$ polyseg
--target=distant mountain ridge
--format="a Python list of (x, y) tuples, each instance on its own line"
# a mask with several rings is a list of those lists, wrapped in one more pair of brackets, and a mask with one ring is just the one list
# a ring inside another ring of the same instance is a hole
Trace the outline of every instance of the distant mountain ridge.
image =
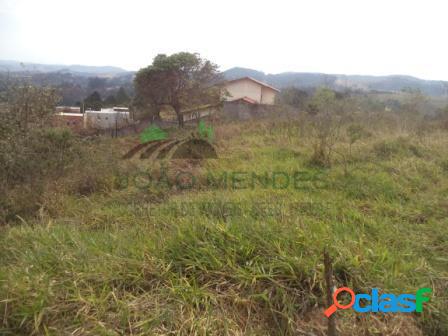
[(343, 90), (347, 88), (369, 91), (375, 91), (398, 92), (405, 88), (419, 89), (424, 93), (428, 95), (437, 96), (448, 95), (448, 81), (425, 80), (410, 76), (402, 75), (377, 76), (363, 75), (350, 75), (297, 72), (288, 72), (276, 74), (267, 74), (263, 72), (252, 69), (238, 67), (234, 67), (223, 72), (224, 77), (229, 80), (247, 76), (267, 83), (280, 89), (287, 87), (295, 87), (305, 89), (321, 86), (328, 86), (338, 90)]
[[(410, 76), (402, 75), (377, 76), (365, 75), (351, 75), (318, 73), (296, 72), (288, 72), (276, 74), (267, 74), (261, 71), (247, 68), (238, 67), (234, 67), (223, 72), (224, 78), (229, 79), (233, 79), (248, 76), (267, 83), (280, 89), (288, 87), (296, 87), (302, 89), (307, 89), (322, 86), (328, 86), (337, 90), (351, 89), (368, 91), (393, 92), (398, 92), (405, 88), (419, 89), (425, 94), (433, 96), (441, 96), (448, 95), (448, 81), (425, 80)], [(23, 62), (6, 60), (0, 60), (0, 72), (11, 71), (9, 72), (51, 73), (65, 73), (81, 77), (93, 77), (97, 76), (102, 77), (126, 77), (131, 83), (134, 71), (128, 71), (118, 67), (112, 66), (61, 65), (59, 64), (44, 64)]]
[(17, 72), (40, 72), (44, 73), (49, 72), (69, 72), (74, 74), (105, 75), (114, 75), (129, 72), (121, 68), (113, 66), (97, 66), (75, 65), (46, 64), (32, 63), (15, 61), (7, 60), (0, 60), (0, 72), (4, 71)]

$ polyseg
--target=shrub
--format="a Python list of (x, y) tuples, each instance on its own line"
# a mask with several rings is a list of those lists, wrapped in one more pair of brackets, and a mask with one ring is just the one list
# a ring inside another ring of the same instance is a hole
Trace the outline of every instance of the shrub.
[(56, 186), (61, 179), (70, 176), (72, 183), (67, 184), (78, 194), (85, 195), (108, 187), (109, 183), (106, 176), (107, 169), (97, 169), (97, 161), (101, 161), (103, 168), (112, 168), (110, 162), (117, 162), (110, 159), (108, 165), (103, 164), (106, 160), (101, 160), (102, 156), (90, 151), (88, 146), (80, 139), (74, 136), (69, 129), (59, 128), (49, 128), (50, 121), (55, 109), (55, 105), (59, 99), (53, 89), (28, 85), (14, 85), (7, 88), (2, 97), (3, 105), (0, 101), (0, 223), (10, 221), (19, 217), (33, 215), (46, 204), (45, 193), (55, 187), (60, 191), (61, 186)]
[(61, 129), (37, 129), (29, 132), (24, 136), (15, 137), (12, 142), (2, 142), (0, 156), (0, 175), (2, 182), (0, 186), (0, 221), (10, 220), (14, 217), (28, 215), (36, 211), (42, 202), (42, 196), (48, 183), (56, 180), (69, 170), (81, 153), (81, 149), (78, 142), (73, 136), (69, 130)]
[(348, 135), (350, 145), (352, 145), (356, 142), (362, 139), (370, 137), (372, 134), (361, 125), (359, 124), (351, 124), (347, 129), (347, 137)]
[(444, 172), (448, 173), (448, 160), (443, 160), (440, 164), (441, 167)]
[(377, 156), (382, 159), (390, 159), (395, 156), (407, 156), (412, 155), (418, 157), (423, 157), (423, 149), (420, 147), (411, 143), (407, 138), (400, 137), (393, 140), (386, 140), (379, 142), (374, 145), (374, 151)]
[(312, 99), (311, 103), (314, 107), (313, 111), (316, 112), (311, 118), (311, 125), (314, 135), (313, 154), (311, 159), (311, 163), (318, 166), (330, 166), (334, 147), (339, 138), (342, 121), (341, 114), (341, 106), (337, 100), (335, 92), (327, 88), (319, 88), (316, 92)]

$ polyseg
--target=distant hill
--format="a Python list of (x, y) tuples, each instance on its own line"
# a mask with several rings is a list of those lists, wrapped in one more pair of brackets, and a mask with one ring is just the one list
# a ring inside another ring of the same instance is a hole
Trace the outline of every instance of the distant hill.
[[(248, 76), (267, 83), (280, 89), (293, 86), (298, 88), (305, 89), (313, 88), (326, 85), (337, 90), (354, 89), (368, 91), (391, 92), (398, 92), (405, 88), (420, 89), (423, 93), (433, 96), (439, 96), (448, 95), (448, 81), (425, 80), (410, 76), (400, 75), (380, 76), (358, 75), (328, 74), (322, 73), (288, 72), (276, 74), (268, 74), (257, 70), (239, 67), (234, 67), (223, 72), (225, 79), (233, 79)], [(112, 66), (61, 65), (55, 64), (24, 63), (16, 61), (0, 60), (0, 73), (5, 71), (16, 72), (26, 72), (42, 76), (51, 75), (56, 76), (69, 75), (81, 78), (92, 77), (121, 77), (120, 85), (131, 86), (133, 76), (135, 72)], [(59, 83), (51, 83), (55, 85)]]
[(83, 75), (113, 75), (120, 74), (128, 72), (122, 68), (111, 66), (97, 66), (75, 65), (46, 64), (30, 63), (6, 60), (0, 60), (0, 72), (6, 71), (15, 72), (40, 72), (44, 73), (51, 72), (69, 72), (74, 74)]
[(331, 74), (317, 73), (290, 72), (275, 74), (266, 74), (263, 72), (251, 69), (236, 67), (223, 72), (225, 79), (233, 79), (246, 76), (249, 76), (279, 88), (291, 87), (292, 86), (303, 89), (316, 87), (325, 85), (333, 88), (337, 90), (342, 90), (348, 88), (369, 91), (380, 91), (395, 92), (400, 91), (404, 88), (420, 89), (424, 94), (435, 96), (439, 96), (448, 94), (448, 81), (424, 80), (410, 76), (400, 75), (380, 76)]

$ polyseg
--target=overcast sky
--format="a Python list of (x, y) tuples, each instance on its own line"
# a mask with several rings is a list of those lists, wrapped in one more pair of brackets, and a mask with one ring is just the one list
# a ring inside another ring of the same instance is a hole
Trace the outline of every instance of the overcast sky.
[(156, 1), (142, 0), (0, 0), (0, 59), (44, 63), (96, 65), (114, 65), (130, 70), (136, 70), (151, 63), (154, 56), (159, 53), (169, 54), (180, 51), (196, 52), (218, 64), (222, 70), (235, 66), (247, 67), (273, 73), (290, 71), (380, 75), (391, 74), (406, 74), (428, 79), (448, 79), (448, 1), (354, 0), (289, 0), (221, 0), (160, 0)]

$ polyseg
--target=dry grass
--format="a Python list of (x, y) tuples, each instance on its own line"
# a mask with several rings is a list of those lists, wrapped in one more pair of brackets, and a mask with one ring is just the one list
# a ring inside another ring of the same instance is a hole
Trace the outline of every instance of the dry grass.
[[(39, 218), (25, 218), (26, 224), (4, 227), (0, 239), (0, 334), (9, 335), (325, 335), (322, 252), (325, 247), (329, 248), (334, 258), (335, 279), (338, 286), (347, 286), (364, 293), (374, 286), (391, 293), (413, 292), (420, 287), (432, 287), (434, 295), (424, 309), (424, 314), (358, 314), (348, 311), (338, 312), (338, 326), (341, 335), (446, 335), (448, 328), (447, 276), (446, 261), (447, 246), (448, 134), (443, 131), (435, 131), (421, 139), (409, 130), (391, 133), (381, 126), (370, 125), (372, 136), (356, 141), (349, 155), (349, 145), (345, 137), (335, 147), (343, 155), (335, 156), (330, 168), (323, 169), (310, 165), (312, 142), (303, 123), (295, 120), (260, 121), (223, 124), (214, 127), (219, 159), (200, 162), (176, 161), (149, 162), (142, 160), (120, 161), (117, 172), (131, 175), (146, 168), (158, 177), (162, 163), (171, 177), (179, 170), (193, 174), (202, 182), (210, 170), (217, 176), (224, 171), (268, 172), (297, 170), (320, 174), (321, 184), (306, 183), (299, 189), (250, 188), (238, 189), (205, 186), (189, 190), (152, 186), (144, 189), (131, 185), (126, 188), (101, 188), (85, 195), (71, 192), (69, 188), (55, 189)], [(215, 211), (173, 211), (180, 202), (214, 202)], [(261, 201), (279, 206), (280, 214), (268, 217), (262, 209), (252, 209), (251, 204)], [(118, 157), (128, 149), (129, 139), (120, 139), (113, 143)], [(225, 202), (237, 202), (242, 205), (238, 215), (226, 212)]]

